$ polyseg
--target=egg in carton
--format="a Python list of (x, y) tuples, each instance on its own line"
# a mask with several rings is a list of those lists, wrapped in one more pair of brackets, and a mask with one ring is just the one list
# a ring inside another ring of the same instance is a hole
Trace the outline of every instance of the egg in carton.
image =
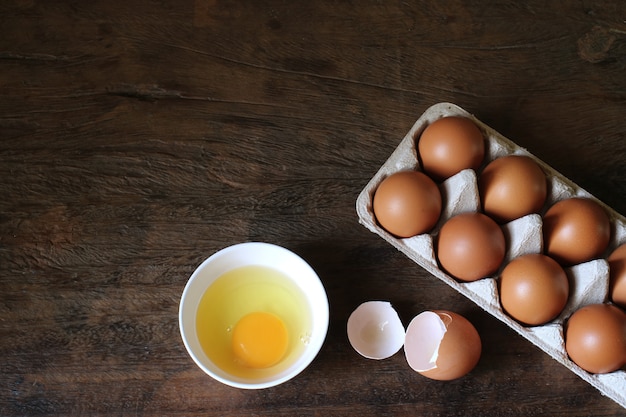
[(621, 244), (626, 242), (626, 219), (541, 160), (485, 124), (463, 109), (451, 103), (440, 103), (428, 108), (415, 123), (395, 150), (358, 196), (356, 204), (359, 222), (385, 240), (429, 272), (452, 287), (541, 349), (604, 394), (626, 408), (626, 371), (620, 370), (605, 374), (592, 374), (584, 370), (569, 359), (565, 349), (563, 324), (572, 313), (584, 305), (604, 302), (608, 299), (609, 267), (605, 257), (565, 268), (570, 284), (570, 292), (567, 304), (559, 316), (547, 324), (531, 327), (522, 325), (504, 312), (500, 304), (497, 281), (500, 272), (509, 261), (521, 255), (533, 253), (543, 253), (542, 218), (540, 214), (531, 214), (501, 225), (508, 245), (505, 258), (498, 272), (492, 276), (471, 282), (461, 282), (449, 275), (439, 267), (434, 250), (434, 240), (445, 221), (460, 213), (481, 211), (477, 173), (471, 169), (466, 169), (438, 184), (442, 195), (443, 207), (438, 223), (430, 232), (407, 238), (397, 238), (385, 230), (376, 222), (372, 204), (374, 193), (383, 179), (396, 172), (404, 170), (421, 170), (417, 154), (417, 142), (423, 130), (434, 121), (446, 116), (462, 116), (474, 121), (481, 131), (486, 141), (485, 158), (482, 167), (495, 159), (508, 155), (525, 155), (537, 162), (547, 176), (548, 194), (544, 209), (563, 199), (574, 197), (592, 198), (604, 208), (611, 221), (611, 241), (605, 255)]

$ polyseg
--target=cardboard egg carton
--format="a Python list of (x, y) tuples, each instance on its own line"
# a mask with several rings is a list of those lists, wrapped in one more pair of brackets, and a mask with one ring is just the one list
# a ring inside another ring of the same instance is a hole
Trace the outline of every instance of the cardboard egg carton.
[[(529, 152), (503, 136), (458, 106), (448, 103), (439, 103), (426, 110), (409, 131), (396, 149), (358, 196), (356, 207), (360, 223), (373, 232), (377, 234), (432, 274), (449, 285), (510, 327), (607, 396), (626, 408), (626, 371), (620, 370), (606, 374), (591, 374), (582, 369), (570, 360), (565, 350), (563, 323), (574, 311), (587, 304), (604, 302), (608, 299), (609, 268), (606, 256), (619, 244), (626, 242), (626, 219)], [(522, 325), (507, 315), (500, 306), (497, 281), (501, 271), (511, 259), (524, 254), (543, 252), (542, 226), (542, 214), (555, 202), (571, 197), (585, 197), (594, 199), (604, 207), (611, 220), (612, 232), (609, 247), (602, 258), (565, 268), (570, 282), (570, 295), (567, 305), (559, 317), (545, 325), (530, 327)], [(458, 213), (481, 211), (477, 182), (478, 174), (491, 160), (510, 154), (525, 155), (534, 159), (546, 173), (548, 184), (548, 198), (541, 213), (524, 216), (501, 226), (507, 241), (507, 250), (504, 262), (496, 274), (474, 282), (460, 282), (439, 268), (434, 249), (434, 239), (444, 222)], [(436, 226), (428, 233), (408, 238), (396, 238), (377, 224), (372, 207), (372, 201), (375, 190), (383, 179), (394, 172), (411, 169), (421, 170), (417, 155), (417, 142), (422, 132), (431, 122), (446, 116), (462, 116), (473, 120), (482, 132), (486, 140), (485, 160), (477, 172), (468, 168), (439, 184), (443, 202), (442, 214)]]

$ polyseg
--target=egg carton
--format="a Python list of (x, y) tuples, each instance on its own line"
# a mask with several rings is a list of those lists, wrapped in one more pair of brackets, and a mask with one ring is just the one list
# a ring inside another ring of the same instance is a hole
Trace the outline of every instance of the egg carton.
[[(582, 369), (569, 359), (565, 349), (563, 324), (572, 313), (584, 305), (604, 302), (608, 299), (609, 267), (606, 258), (613, 249), (626, 241), (626, 219), (602, 202), (526, 150), (500, 134), (463, 109), (451, 103), (438, 103), (427, 109), (415, 123), (395, 150), (358, 196), (356, 203), (359, 222), (371, 231), (377, 234), (426, 270), (471, 300), (483, 309), (504, 323), (607, 396), (626, 408), (626, 371), (620, 370), (605, 374), (592, 374)], [(478, 172), (494, 159), (511, 154), (528, 156), (538, 163), (547, 175), (548, 195), (543, 211), (556, 202), (570, 197), (581, 197), (592, 198), (604, 207), (610, 218), (612, 230), (609, 247), (602, 258), (565, 268), (570, 284), (570, 295), (566, 307), (556, 319), (544, 325), (531, 327), (520, 324), (505, 313), (500, 304), (497, 280), (501, 271), (508, 262), (520, 255), (543, 252), (542, 219), (541, 214), (531, 214), (502, 225), (507, 244), (505, 259), (498, 272), (492, 276), (472, 282), (460, 282), (439, 268), (434, 249), (434, 239), (445, 221), (460, 213), (481, 211), (481, 206), (477, 183), (477, 171), (466, 169), (438, 184), (442, 195), (443, 206), (439, 221), (431, 232), (408, 238), (398, 238), (387, 232), (376, 222), (372, 206), (374, 192), (383, 179), (393, 173), (404, 170), (421, 170), (417, 154), (416, 142), (427, 125), (445, 116), (461, 116), (473, 120), (482, 132), (486, 140), (485, 159)]]

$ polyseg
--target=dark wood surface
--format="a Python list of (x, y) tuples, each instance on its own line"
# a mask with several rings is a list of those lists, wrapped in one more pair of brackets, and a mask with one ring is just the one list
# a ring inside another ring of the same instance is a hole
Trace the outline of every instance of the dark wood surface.
[[(622, 1), (408, 1), (295, 1), (233, 2), (216, 0), (176, 1), (62, 1), (10, 0), (0, 3), (0, 414), (4, 416), (540, 416), (624, 416), (624, 409), (358, 224), (354, 204), (357, 196), (426, 107), (443, 100), (456, 103), (530, 151), (622, 214), (626, 211), (626, 4)], [(178, 302), (187, 279), (200, 262), (220, 248), (243, 241), (266, 241), (284, 246), (303, 256), (319, 273), (331, 300), (331, 322), (327, 340), (313, 364), (293, 381), (264, 391), (242, 391), (216, 383), (194, 366), (181, 343), (177, 321)], [(463, 379), (443, 383), (425, 379), (408, 368), (402, 353), (382, 362), (363, 359), (352, 350), (344, 333), (347, 316), (360, 302), (381, 298), (394, 302), (405, 322), (424, 309), (447, 308), (467, 316), (480, 332), (485, 349), (477, 368)]]

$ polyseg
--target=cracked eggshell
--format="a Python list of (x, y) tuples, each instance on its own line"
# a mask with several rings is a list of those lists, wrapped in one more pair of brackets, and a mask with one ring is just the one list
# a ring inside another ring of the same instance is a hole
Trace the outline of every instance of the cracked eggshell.
[(349, 341), (352, 346), (358, 353), (367, 358), (379, 360), (389, 358), (399, 351), (404, 344), (405, 330), (397, 312), (389, 302), (383, 301), (369, 301), (361, 304), (353, 311), (348, 320), (347, 325), (347, 333)]
[(435, 380), (451, 380), (459, 378), (470, 372), (476, 365), (480, 358), (482, 347), (481, 340), (475, 327), (466, 319), (457, 313), (441, 310), (435, 311), (426, 311), (416, 316), (410, 323), (406, 331), (405, 344), (405, 356), (410, 367), (422, 375)]

